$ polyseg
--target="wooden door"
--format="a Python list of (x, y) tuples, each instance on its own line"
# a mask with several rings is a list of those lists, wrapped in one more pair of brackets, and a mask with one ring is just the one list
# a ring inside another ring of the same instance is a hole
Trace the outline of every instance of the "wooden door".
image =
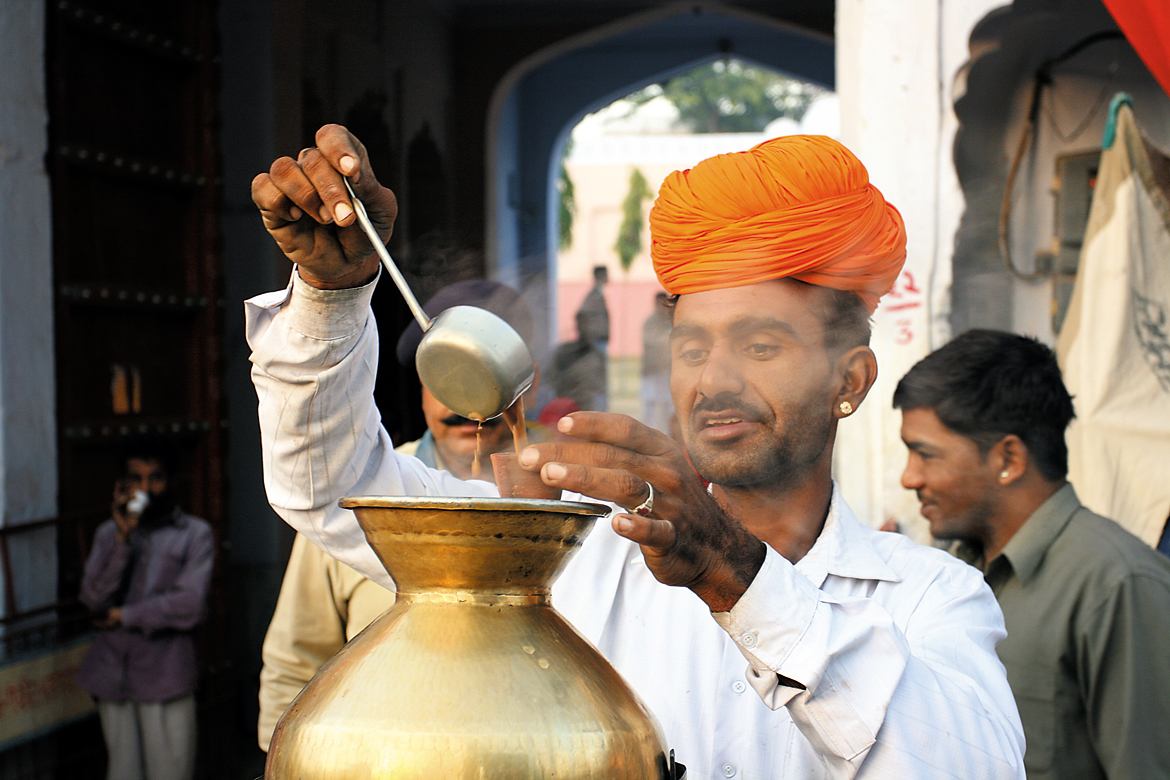
[[(47, 84), (51, 139), (46, 163), (51, 180), (61, 532), (58, 540), (60, 597), (65, 601), (76, 594), (83, 561), (95, 524), (106, 517), (122, 441), (136, 433), (159, 434), (172, 441), (179, 459), (174, 479), (183, 508), (210, 521), (222, 543), (225, 529), (224, 426), (222, 392), (222, 309), (218, 228), (218, 76), (216, 4), (205, 0), (51, 0), (47, 1)], [(203, 723), (223, 723), (214, 711), (231, 701), (220, 672), (225, 668), (223, 562), (218, 562), (209, 620), (201, 630), (203, 678), (199, 699)]]

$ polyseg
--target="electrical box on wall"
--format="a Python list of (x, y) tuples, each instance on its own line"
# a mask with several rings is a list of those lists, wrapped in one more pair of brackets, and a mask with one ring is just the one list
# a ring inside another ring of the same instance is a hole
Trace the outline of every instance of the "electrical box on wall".
[(1089, 151), (1070, 153), (1059, 156), (1056, 161), (1053, 194), (1055, 198), (1055, 221), (1052, 248), (1044, 257), (1037, 257), (1038, 268), (1041, 264), (1048, 264), (1052, 280), (1052, 314), (1054, 331), (1059, 333), (1072, 294), (1096, 182), (1101, 152), (1099, 148)]

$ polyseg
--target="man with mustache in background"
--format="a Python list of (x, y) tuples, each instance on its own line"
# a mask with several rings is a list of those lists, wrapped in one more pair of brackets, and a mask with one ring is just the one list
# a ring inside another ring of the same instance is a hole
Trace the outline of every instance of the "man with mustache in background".
[[(831, 463), (837, 425), (860, 406), (876, 379), (877, 361), (869, 346), (869, 317), (897, 278), (905, 258), (905, 227), (855, 157), (837, 141), (815, 135), (768, 140), (749, 151), (718, 156), (666, 178), (651, 214), (652, 256), (662, 288), (676, 297), (671, 338), (671, 391), (685, 446), (625, 415), (579, 411), (560, 419), (557, 430), (573, 439), (535, 444), (520, 452), (519, 463), (554, 488), (625, 507), (594, 528), (552, 587), (555, 607), (613, 664), (654, 713), (692, 780), (723, 778), (1022, 778), (1023, 733), (995, 646), (1004, 635), (1002, 615), (978, 571), (941, 551), (862, 526), (832, 482)], [(482, 482), (462, 482), (391, 451), (372, 400), (371, 356), (378, 346), (368, 302), (379, 273), (378, 260), (356, 226), (342, 177), (347, 177), (385, 239), (398, 211), (393, 194), (377, 182), (361, 144), (341, 126), (325, 126), (298, 159), (282, 158), (253, 181), (253, 198), (272, 237), (296, 266), (288, 289), (250, 300), (247, 315), (270, 502), (286, 521), (315, 535), (328, 551), (393, 587), (352, 515), (336, 505), (341, 495), (455, 495)]]

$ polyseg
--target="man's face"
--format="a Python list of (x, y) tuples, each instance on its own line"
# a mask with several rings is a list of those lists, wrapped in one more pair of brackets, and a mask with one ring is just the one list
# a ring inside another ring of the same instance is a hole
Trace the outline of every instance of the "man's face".
[(903, 410), (901, 436), (909, 451), (907, 464), (902, 476), (902, 486), (916, 492), (921, 505), (921, 514), (928, 520), (931, 533), (937, 539), (956, 539), (981, 543), (991, 537), (992, 525), (997, 513), (996, 489), (997, 483), (996, 470), (971, 439), (952, 430), (940, 421), (934, 410), (927, 408)]
[(818, 464), (827, 468), (833, 435), (832, 406), (836, 395), (831, 362), (824, 345), (824, 329), (818, 313), (819, 289), (787, 280), (775, 280), (739, 287), (681, 295), (675, 308), (671, 338), (671, 390), (683, 440), (696, 470), (707, 480), (726, 487), (782, 487), (799, 483)]
[[(424, 387), (422, 391), (422, 408), (427, 426), (431, 433), (440, 456), (449, 469), (458, 476), (465, 478), (471, 476), (471, 470), (476, 450), (476, 433), (479, 426), (476, 422), (459, 416), (443, 405)], [(484, 423), (480, 433), (483, 464), (483, 476), (490, 478), (491, 466), (488, 457), (492, 453), (506, 451), (511, 445), (510, 430), (499, 416)]]
[(132, 457), (127, 460), (125, 483), (130, 491), (142, 490), (154, 497), (162, 496), (166, 491), (167, 485), (167, 476), (161, 464), (156, 459), (144, 459)]

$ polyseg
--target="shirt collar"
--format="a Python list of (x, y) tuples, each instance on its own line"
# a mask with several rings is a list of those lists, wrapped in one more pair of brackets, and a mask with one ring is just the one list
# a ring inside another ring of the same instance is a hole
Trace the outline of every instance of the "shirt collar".
[(441, 470), (446, 470), (446, 467), (438, 451), (433, 435), (429, 428), (418, 441), (414, 456), (427, 466), (434, 469)]
[(1071, 483), (1067, 483), (1037, 508), (1006, 545), (1000, 555), (1005, 557), (1022, 583), (1026, 585), (1042, 561), (1048, 549), (1064, 529), (1080, 504)]
[(797, 570), (819, 588), (829, 575), (852, 579), (897, 582), (901, 579), (875, 547), (872, 535), (880, 532), (865, 527), (858, 521), (840, 493), (838, 486), (834, 481), (829, 511), (823, 528), (812, 548), (795, 566)]

